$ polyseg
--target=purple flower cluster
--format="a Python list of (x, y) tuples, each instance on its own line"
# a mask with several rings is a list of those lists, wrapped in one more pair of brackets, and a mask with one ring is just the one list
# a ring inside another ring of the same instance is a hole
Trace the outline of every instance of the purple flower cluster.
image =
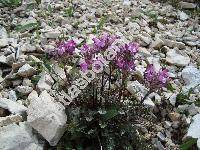
[(109, 35), (108, 33), (104, 33), (100, 38), (93, 38), (94, 44), (93, 43), (93, 48), (97, 51), (105, 50), (106, 49), (113, 44), (118, 37), (117, 36)]
[(66, 54), (73, 55), (76, 47), (76, 42), (75, 44), (74, 40), (71, 40), (67, 41), (61, 42), (57, 44), (57, 49), (56, 47), (57, 53), (58, 55), (62, 55)]
[(151, 64), (149, 65), (148, 65), (144, 74), (145, 81), (146, 81), (148, 85), (151, 89), (155, 89), (160, 88), (166, 86), (166, 84), (170, 81), (169, 74), (168, 70), (166, 69), (160, 69), (157, 73), (153, 65)]
[(120, 52), (119, 50), (117, 53), (117, 55), (115, 60), (115, 64), (121, 69), (125, 71), (131, 71), (135, 70), (135, 56), (138, 51), (139, 45), (136, 43), (130, 43), (119, 47)]
[(109, 35), (108, 33), (104, 33), (101, 37), (97, 38), (96, 37), (91, 40), (93, 40), (93, 44), (89, 45), (85, 44), (81, 47), (81, 53), (83, 57), (83, 60), (79, 63), (81, 64), (79, 64), (82, 71), (84, 71), (88, 70), (89, 66), (95, 61), (100, 61), (95, 59), (95, 54), (103, 52), (113, 44), (118, 37), (116, 36)]

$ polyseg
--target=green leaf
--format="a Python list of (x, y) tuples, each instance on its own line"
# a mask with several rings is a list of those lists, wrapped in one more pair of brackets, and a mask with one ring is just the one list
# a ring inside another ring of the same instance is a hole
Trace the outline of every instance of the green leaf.
[(35, 85), (37, 84), (41, 77), (40, 75), (36, 75), (31, 78), (31, 82)]
[(115, 109), (111, 109), (106, 111), (108, 112), (104, 115), (103, 116), (104, 121), (105, 121), (109, 120), (113, 118), (119, 114), (117, 110)]
[(180, 146), (180, 150), (190, 150), (193, 145), (196, 144), (197, 140), (198, 139), (190, 139), (181, 145)]
[(107, 19), (106, 17), (101, 17), (101, 18), (97, 26), (97, 29), (101, 29), (104, 25)]
[(174, 88), (173, 88), (172, 84), (168, 83), (170, 84), (167, 84), (167, 90), (170, 90), (172, 92), (176, 89)]
[(14, 7), (18, 6), (23, 2), (20, 0), (0, 0), (0, 4), (1, 4), (6, 7)]
[(51, 5), (50, 6), (49, 4), (47, 8), (50, 13), (54, 12), (53, 11), (53, 7), (52, 9)]
[(18, 32), (24, 32), (24, 31), (38, 28), (39, 24), (38, 26), (38, 23), (31, 23), (27, 24), (22, 26), (23, 25), (19, 25), (14, 29)]
[(74, 10), (72, 6), (71, 6), (65, 10), (65, 16), (69, 17), (73, 17)]

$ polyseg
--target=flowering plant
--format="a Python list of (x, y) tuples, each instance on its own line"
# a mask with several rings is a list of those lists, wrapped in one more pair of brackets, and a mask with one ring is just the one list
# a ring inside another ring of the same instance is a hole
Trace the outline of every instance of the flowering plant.
[[(69, 91), (76, 95), (66, 108), (69, 119), (67, 132), (65, 136), (70, 140), (72, 148), (76, 147), (74, 143), (79, 142), (83, 148), (87, 148), (87, 146), (92, 145), (93, 149), (102, 149), (102, 147), (107, 147), (111, 139), (113, 140), (112, 148), (117, 149), (127, 149), (130, 145), (134, 150), (142, 147), (141, 145), (138, 147), (134, 139), (127, 139), (127, 137), (132, 137), (135, 133), (133, 126), (137, 122), (135, 118), (139, 111), (144, 111), (145, 108), (141, 105), (139, 110), (135, 111), (135, 104), (139, 105), (138, 103), (129, 92), (126, 88), (126, 83), (132, 78), (136, 65), (136, 60), (138, 60), (138, 51), (139, 45), (133, 42), (122, 44), (116, 42), (121, 38), (105, 33), (102, 36), (93, 38), (93, 43), (89, 44), (85, 43), (80, 47), (72, 40), (58, 43), (54, 53), (55, 56), (59, 56), (58, 59), (64, 61), (61, 63), (70, 64), (75, 57), (79, 59), (72, 65), (76, 68), (78, 73), (74, 76), (73, 74), (73, 79), (80, 76), (79, 71), (84, 76), (75, 81), (77, 82), (70, 81), (72, 78), (68, 79), (66, 85), (73, 85), (68, 90), (65, 85), (65, 87), (61, 89), (65, 92)], [(169, 80), (168, 69), (161, 69), (157, 72), (153, 65), (149, 63), (144, 73), (143, 83), (150, 89), (147, 95), (141, 99), (141, 104), (149, 94), (158, 90), (166, 86), (170, 79)], [(87, 76), (87, 72), (91, 72), (91, 69), (100, 70), (102, 71), (94, 74), (95, 78), (89, 81)], [(115, 48), (110, 57), (100, 57), (103, 55), (114, 48)], [(117, 142), (118, 138), (122, 138), (121, 142)], [(77, 139), (73, 139), (74, 135), (79, 137)], [(67, 72), (67, 75), (69, 76), (73, 73)], [(80, 135), (84, 137), (80, 142)], [(91, 139), (93, 140), (93, 144), (91, 143)], [(87, 77), (87, 80), (82, 80)], [(78, 86), (74, 85), (76, 82)]]

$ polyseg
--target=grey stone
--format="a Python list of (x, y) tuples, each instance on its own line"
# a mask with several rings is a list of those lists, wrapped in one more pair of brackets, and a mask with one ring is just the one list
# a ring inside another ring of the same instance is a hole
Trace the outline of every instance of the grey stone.
[(181, 20), (184, 21), (188, 19), (189, 17), (185, 12), (181, 11), (178, 12), (178, 13)]
[(199, 150), (200, 150), (200, 137), (197, 141), (197, 146)]
[(185, 55), (180, 54), (177, 50), (172, 49), (171, 51), (170, 49), (169, 53), (168, 51), (166, 55), (167, 55), (166, 60), (168, 63), (179, 66), (187, 66), (190, 62), (190, 57), (185, 54)]
[(65, 109), (63, 105), (58, 102), (55, 102), (53, 97), (50, 96), (47, 92), (48, 91), (43, 91), (39, 97), (33, 100), (31, 100), (31, 102), (28, 108), (27, 114), (28, 114), (27, 120), (30, 125), (31, 126), (36, 130), (48, 141), (50, 145), (55, 146), (58, 142), (64, 133), (65, 132), (67, 117), (65, 113)]
[[(11, 124), (7, 126), (1, 127), (0, 130), (0, 149), (5, 150), (43, 150), (43, 149), (42, 145), (39, 145), (38, 142), (37, 138), (32, 133), (32, 129), (26, 122), (22, 122), (18, 124), (20, 125), (15, 124)], [(34, 147), (32, 146), (35, 145)]]
[(28, 77), (32, 76), (36, 73), (36, 69), (29, 65), (30, 64), (26, 64), (24, 65), (20, 68), (19, 69), (17, 73), (18, 75), (24, 77)]
[(46, 38), (54, 39), (58, 38), (61, 34), (61, 32), (57, 29), (52, 29), (48, 31), (44, 34)]
[(0, 98), (0, 107), (5, 108), (3, 109), (7, 109), (13, 114), (24, 114), (26, 112), (27, 108), (24, 106), (20, 104), (18, 104), (18, 103), (13, 101), (9, 99), (4, 98)]
[(181, 73), (182, 77), (185, 82), (186, 85), (185, 86), (183, 89), (184, 91), (188, 91), (192, 88), (196, 88), (200, 89), (200, 84), (199, 86), (200, 82), (200, 70), (199, 70), (193, 66), (188, 66), (184, 68)]
[(0, 126), (6, 126), (13, 123), (18, 123), (23, 121), (23, 120), (22, 116), (17, 114), (18, 115), (12, 115), (4, 117), (0, 117)]
[(197, 7), (197, 5), (193, 3), (186, 2), (180, 1), (182, 2), (179, 2), (180, 7), (184, 9), (193, 9)]
[(4, 39), (0, 39), (0, 48), (7, 46), (9, 42), (8, 38), (2, 38)]
[(158, 132), (157, 135), (157, 136), (161, 141), (165, 141), (166, 138), (162, 132)]
[(44, 71), (41, 75), (41, 77), (37, 84), (37, 88), (41, 91), (46, 90), (48, 91), (52, 89), (51, 88), (54, 82), (53, 78), (47, 73), (45, 72)]
[(156, 49), (160, 49), (164, 44), (164, 42), (160, 39), (156, 39), (158, 40), (153, 41), (151, 45), (152, 48)]
[(28, 86), (18, 86), (16, 89), (17, 91), (23, 94), (30, 94), (33, 90), (33, 88)]
[(8, 37), (6, 29), (4, 27), (0, 26), (0, 39), (7, 38)]
[(196, 114), (198, 115), (193, 116), (192, 120), (193, 120), (189, 127), (187, 134), (187, 137), (198, 138), (200, 138), (200, 131), (199, 133), (200, 129), (200, 114)]

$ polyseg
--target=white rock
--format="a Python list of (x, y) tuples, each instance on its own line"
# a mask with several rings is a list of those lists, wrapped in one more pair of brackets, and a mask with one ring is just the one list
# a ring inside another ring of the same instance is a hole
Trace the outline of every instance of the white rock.
[(58, 38), (61, 34), (61, 32), (57, 29), (52, 29), (48, 31), (44, 34), (46, 38), (54, 39)]
[(188, 108), (188, 111), (191, 116), (196, 115), (198, 113), (200, 113), (200, 108), (194, 105), (196, 104), (192, 103)]
[(181, 20), (184, 21), (188, 19), (189, 17), (187, 14), (182, 11), (179, 11), (178, 14)]
[(164, 42), (160, 39), (156, 39), (156, 40), (152, 42), (151, 47), (155, 49), (160, 49), (164, 44)]
[(20, 67), (17, 73), (19, 76), (25, 77), (29, 77), (35, 74), (36, 72), (35, 68), (34, 68), (28, 64), (23, 65), (21, 68)]
[(24, 86), (28, 86), (32, 87), (33, 85), (30, 79), (26, 78), (24, 78), (22, 84)]
[(24, 52), (32, 52), (36, 51), (36, 46), (29, 44), (24, 44), (23, 46), (22, 44), (21, 51)]
[(188, 66), (186, 67), (182, 70), (181, 75), (186, 85), (185, 86), (183, 89), (185, 90), (183, 91), (188, 91), (192, 88), (196, 88), (195, 87), (199, 89), (200, 89), (200, 86), (198, 86), (200, 82), (200, 70), (199, 70), (193, 66)]
[(198, 115), (193, 116), (192, 120), (193, 120), (189, 127), (187, 134), (187, 137), (198, 138), (200, 138), (200, 131), (199, 133), (200, 129), (200, 114), (196, 114)]
[(28, 86), (18, 86), (16, 89), (17, 91), (23, 94), (28, 94), (32, 92), (33, 90), (33, 88)]
[(1, 57), (0, 55), (0, 63), (7, 64), (7, 61), (6, 56), (2, 55)]
[[(0, 48), (7, 46), (9, 43), (9, 41), (6, 29), (4, 27), (0, 26)], [(3, 56), (0, 56), (0, 63), (1, 62), (6, 60), (1, 60), (2, 59), (4, 58), (1, 58)]]
[(23, 119), (21, 115), (9, 115), (11, 116), (1, 117), (0, 118), (0, 126), (6, 126), (13, 123), (18, 123), (23, 121)]
[(170, 96), (169, 100), (172, 105), (175, 106), (176, 102), (176, 99), (177, 95), (178, 94), (174, 93)]
[(156, 71), (158, 71), (162, 68), (160, 64), (160, 58), (154, 57), (147, 57), (147, 60), (149, 64), (153, 64), (154, 67)]
[(8, 38), (2, 38), (4, 39), (0, 39), (0, 48), (7, 46), (9, 42)]
[(130, 6), (131, 5), (131, 1), (129, 0), (124, 0), (123, 3), (123, 5)]
[[(29, 126), (28, 126), (26, 122), (22, 122), (18, 124), (20, 125), (15, 124), (11, 124), (7, 126), (1, 127), (0, 130), (0, 149), (3, 150), (43, 150), (43, 148), (42, 146), (38, 144), (38, 140), (36, 138), (32, 133), (32, 128)], [(31, 145), (33, 144), (38, 146), (34, 148)]]
[(65, 82), (67, 77), (66, 76), (64, 69), (58, 66), (60, 65), (56, 64), (51, 68), (55, 71), (53, 71), (54, 73), (53, 72), (52, 76), (56, 81), (62, 82)]
[(146, 48), (142, 47), (141, 47), (138, 49), (139, 53), (140, 54), (146, 57), (152, 56), (151, 55), (151, 54)]
[(45, 90), (49, 91), (51, 88), (54, 82), (54, 81), (50, 75), (45, 72), (44, 71), (41, 75), (41, 77), (37, 84), (37, 88), (41, 91)]
[(150, 108), (154, 108), (155, 106), (154, 102), (149, 98), (146, 98), (143, 103), (144, 105)]
[(8, 37), (6, 29), (4, 27), (0, 26), (0, 39), (7, 38)]
[(166, 138), (163, 133), (159, 132), (158, 131), (157, 136), (161, 141), (165, 141)]
[(28, 114), (27, 120), (29, 124), (43, 136), (50, 144), (50, 145), (55, 146), (58, 142), (62, 136), (65, 131), (65, 127), (67, 119), (67, 117), (65, 113), (65, 109), (63, 105), (62, 105), (58, 102), (54, 102), (54, 99), (46, 92), (48, 91), (43, 91), (39, 97), (34, 100), (32, 100), (28, 108), (27, 114)]
[(197, 141), (197, 146), (199, 150), (200, 150), (200, 137)]
[(186, 47), (184, 43), (175, 41), (173, 40), (162, 38), (162, 41), (165, 43), (163, 44), (169, 47), (172, 48), (178, 47), (176, 48), (180, 49), (185, 49)]
[(148, 46), (151, 42), (151, 39), (149, 37), (145, 36), (141, 36), (143, 35), (139, 36), (139, 37), (142, 41), (142, 43), (140, 43), (144, 46)]
[(138, 23), (134, 22), (129, 22), (128, 25), (129, 29), (135, 34), (138, 34), (140, 29), (140, 25)]
[(8, 94), (10, 100), (16, 101), (17, 99), (16, 92), (13, 90), (12, 90), (8, 92), (9, 96)]
[(137, 65), (135, 68), (135, 73), (141, 77), (142, 78), (146, 69), (143, 65)]
[(143, 97), (148, 93), (148, 89), (141, 84), (137, 81), (129, 81), (127, 84), (127, 90), (132, 94), (137, 94), (138, 96), (142, 96)]
[(38, 94), (34, 89), (28, 96), (27, 100), (31, 101), (38, 98)]
[(171, 50), (168, 52), (167, 52), (166, 56), (167, 54), (166, 60), (168, 63), (179, 66), (186, 66), (190, 63), (190, 59), (189, 56), (186, 55), (184, 56), (179, 53), (177, 52), (179, 51), (177, 51), (173, 49)]
[(184, 9), (193, 9), (197, 7), (197, 5), (193, 3), (186, 2), (180, 1), (182, 2), (179, 2), (180, 7)]
[(0, 107), (5, 108), (3, 109), (7, 109), (13, 114), (22, 114), (26, 112), (27, 108), (25, 106), (21, 105), (16, 102), (13, 101), (9, 99), (4, 98), (0, 98)]
[(165, 28), (159, 21), (157, 24), (158, 29), (163, 30), (165, 30)]

